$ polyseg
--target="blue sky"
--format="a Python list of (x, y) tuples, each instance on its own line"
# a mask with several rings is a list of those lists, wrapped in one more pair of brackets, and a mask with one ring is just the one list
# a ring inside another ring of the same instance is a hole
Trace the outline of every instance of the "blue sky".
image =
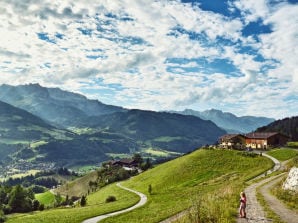
[(37, 83), (47, 87), (56, 87), (83, 94), (89, 98), (96, 99), (104, 103), (126, 107), (153, 110), (182, 110), (188, 108), (200, 111), (213, 108), (233, 113), (239, 116), (248, 115), (264, 116), (278, 118), (297, 115), (298, 107), (298, 0), (185, 0), (181, 1), (175, 0), (160, 1), (146, 0), (84, 0), (79, 1), (62, 0), (58, 1), (46, 0), (2, 0), (0, 6), (0, 84), (9, 84), (13, 85)]

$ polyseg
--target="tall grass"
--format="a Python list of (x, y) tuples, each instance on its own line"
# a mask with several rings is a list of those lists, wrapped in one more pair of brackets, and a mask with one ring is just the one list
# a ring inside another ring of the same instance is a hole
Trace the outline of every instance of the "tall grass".
[(285, 204), (290, 208), (294, 210), (298, 211), (298, 192), (293, 191), (289, 190), (284, 190), (282, 187), (283, 183), (285, 180), (285, 179), (281, 181), (274, 186), (271, 191), (273, 195), (274, 195)]

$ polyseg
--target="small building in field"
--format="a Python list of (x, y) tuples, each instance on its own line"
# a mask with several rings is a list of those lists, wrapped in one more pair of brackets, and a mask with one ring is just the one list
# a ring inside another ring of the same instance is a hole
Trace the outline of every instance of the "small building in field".
[(266, 149), (270, 147), (274, 147), (278, 146), (285, 145), (289, 139), (289, 137), (277, 132), (252, 132), (254, 133), (249, 133), (244, 135), (246, 139), (245, 140), (246, 147), (249, 147), (253, 149)]
[(245, 148), (246, 144), (245, 145), (246, 140), (245, 136), (241, 134), (227, 134), (220, 137), (219, 142), (219, 143), (222, 148), (231, 149), (241, 149)]
[(138, 167), (138, 163), (133, 159), (129, 158), (123, 158), (123, 159), (112, 161), (111, 164), (113, 166), (120, 166), (126, 169), (133, 169), (137, 167)]

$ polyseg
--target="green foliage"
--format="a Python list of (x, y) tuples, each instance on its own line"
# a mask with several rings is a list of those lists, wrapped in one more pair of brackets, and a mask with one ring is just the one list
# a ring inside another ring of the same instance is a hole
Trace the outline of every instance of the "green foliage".
[(112, 195), (108, 196), (106, 199), (106, 203), (112, 202), (116, 201), (116, 197)]
[(18, 185), (14, 187), (9, 195), (9, 199), (8, 204), (11, 208), (11, 212), (16, 213), (28, 212), (32, 210), (32, 199), (34, 199), (34, 196), (31, 192), (31, 191), (25, 189), (19, 185)]
[(241, 151), (243, 152), (238, 152), (238, 154), (246, 157), (257, 157), (258, 155), (258, 154), (251, 152)]
[(151, 196), (152, 192), (152, 186), (153, 185), (149, 184), (148, 188), (148, 192)]
[(80, 200), (80, 206), (82, 207), (86, 206), (87, 202), (87, 197), (84, 195), (83, 195)]
[(5, 222), (6, 218), (2, 209), (0, 207), (0, 223), (1, 223)]

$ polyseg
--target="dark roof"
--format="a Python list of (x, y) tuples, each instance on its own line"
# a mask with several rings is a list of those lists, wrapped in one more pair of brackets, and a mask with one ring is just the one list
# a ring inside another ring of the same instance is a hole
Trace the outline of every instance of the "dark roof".
[(111, 162), (112, 165), (120, 164), (125, 165), (131, 165), (136, 163), (134, 159), (128, 158), (122, 158), (124, 159), (116, 160)]
[(277, 132), (254, 132), (252, 133), (245, 134), (245, 137), (249, 138), (260, 139), (267, 139), (275, 135), (281, 134)]
[(122, 163), (127, 164), (131, 164), (135, 162), (135, 160), (130, 158), (125, 158), (118, 160)]
[(230, 140), (235, 137), (240, 136), (245, 137), (243, 135), (239, 134), (227, 134), (220, 137), (221, 140)]

